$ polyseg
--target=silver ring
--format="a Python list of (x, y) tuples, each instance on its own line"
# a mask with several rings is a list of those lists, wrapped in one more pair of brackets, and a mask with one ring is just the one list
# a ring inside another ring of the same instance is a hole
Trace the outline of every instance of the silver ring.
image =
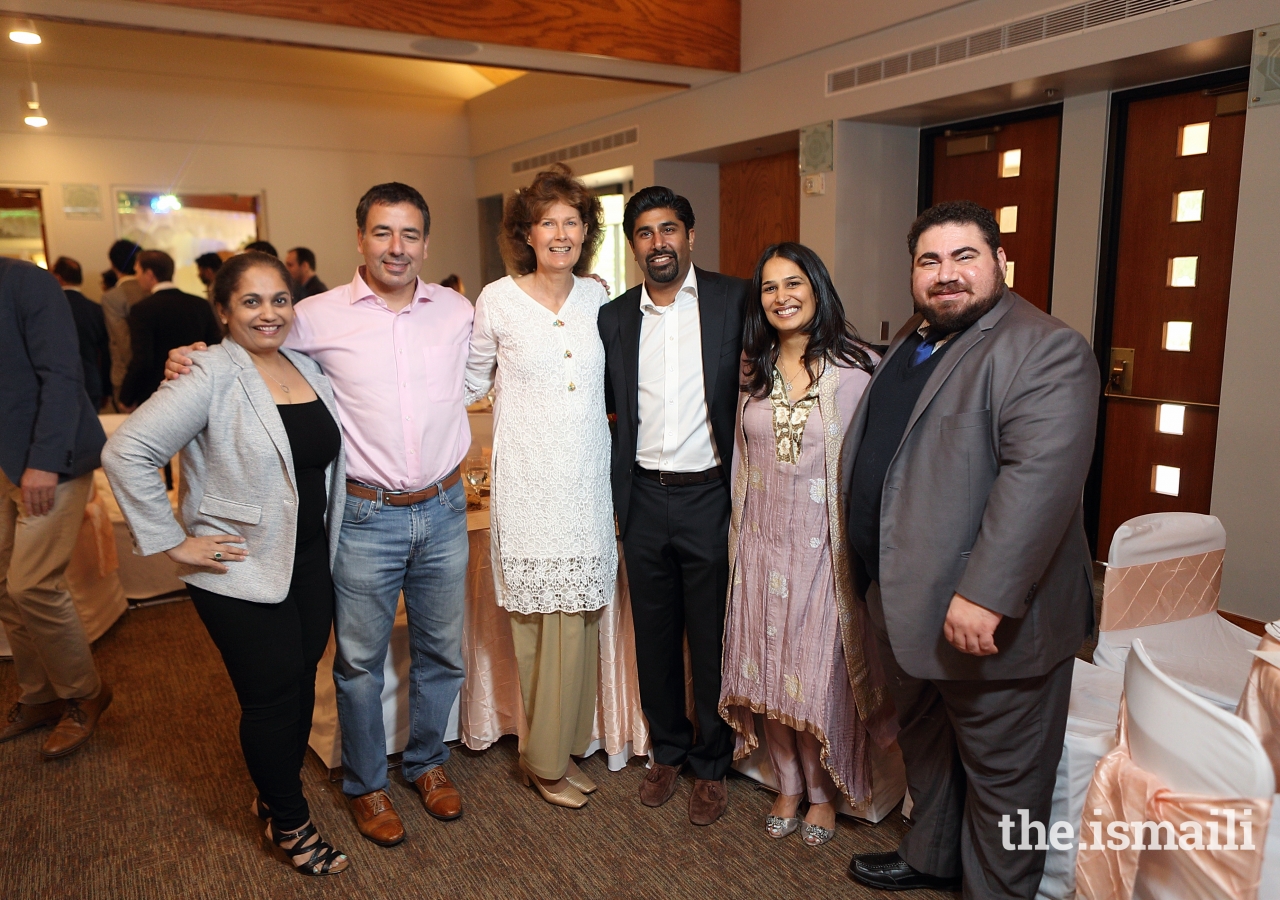
[(219, 551), (215, 551), (213, 555), (213, 560), (223, 560), (223, 554)]

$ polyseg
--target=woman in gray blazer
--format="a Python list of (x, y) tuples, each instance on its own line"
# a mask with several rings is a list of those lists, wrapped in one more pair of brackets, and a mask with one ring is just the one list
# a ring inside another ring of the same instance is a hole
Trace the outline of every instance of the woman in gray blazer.
[[(280, 261), (263, 253), (249, 252), (233, 257), (219, 271), (213, 289), (216, 312), (229, 334), (222, 344), (192, 354), (192, 374), (164, 385), (120, 426), (103, 451), (103, 465), (141, 556), (164, 552), (179, 565), (197, 611), (223, 658), (241, 704), (240, 738), (245, 761), (258, 792), (252, 810), (268, 823), (267, 833), (300, 872), (310, 875), (336, 874), (348, 866), (347, 858), (321, 839), (311, 821), (300, 778), (312, 717), (316, 668), (331, 633), (334, 598), (330, 574), (342, 518), (345, 479), (341, 435), (331, 386), (314, 361), (282, 347), (293, 320), (288, 272)], [(176, 522), (158, 468), (181, 451), (180, 520)]]

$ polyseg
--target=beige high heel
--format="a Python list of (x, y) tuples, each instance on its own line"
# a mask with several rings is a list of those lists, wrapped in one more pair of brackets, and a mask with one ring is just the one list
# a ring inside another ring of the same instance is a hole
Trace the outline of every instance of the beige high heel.
[(565, 777), (569, 784), (576, 788), (584, 795), (593, 793), (598, 789), (598, 785), (577, 767), (571, 758), (570, 764), (575, 770), (571, 773), (566, 773)]
[(523, 783), (527, 786), (533, 786), (547, 803), (566, 808), (579, 809), (585, 806), (589, 800), (576, 787), (571, 784), (560, 792), (551, 792), (536, 776), (529, 772), (522, 760), (519, 764)]

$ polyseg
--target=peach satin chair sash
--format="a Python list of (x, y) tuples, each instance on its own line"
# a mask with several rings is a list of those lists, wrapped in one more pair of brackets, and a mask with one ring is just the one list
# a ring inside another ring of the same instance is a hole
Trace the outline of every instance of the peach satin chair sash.
[[(1160, 853), (1180, 853), (1227, 896), (1244, 900), (1256, 900), (1272, 799), (1220, 798), (1168, 790), (1155, 775), (1138, 767), (1130, 756), (1126, 724), (1125, 701), (1121, 701), (1117, 746), (1098, 763), (1086, 799), (1078, 841), (1081, 845), (1076, 864), (1077, 895), (1085, 900), (1119, 900), (1132, 897), (1142, 849), (1134, 846), (1133, 822), (1169, 823), (1175, 831), (1173, 841), (1190, 840), (1198, 825), (1205, 849), (1160, 849)], [(1124, 823), (1129, 846), (1113, 850), (1121, 843), (1107, 830), (1112, 823)], [(1153, 836), (1145, 830), (1140, 837), (1148, 844), (1168, 845), (1168, 829), (1162, 829)], [(1253, 849), (1228, 849), (1233, 833), (1235, 844)], [(1234, 812), (1234, 832), (1224, 810)], [(1248, 830), (1241, 823), (1250, 822)]]
[[(1254, 728), (1271, 763), (1276, 776), (1276, 783), (1280, 786), (1280, 669), (1263, 659), (1254, 659), (1246, 686), (1236, 713)], [(1265, 633), (1257, 649), (1261, 651), (1280, 652), (1280, 641)]]
[(1218, 605), (1224, 549), (1219, 549), (1200, 554), (1139, 565), (1107, 568), (1104, 580), (1103, 609), (1100, 630), (1109, 631), (1128, 629), (1186, 619), (1216, 611)]

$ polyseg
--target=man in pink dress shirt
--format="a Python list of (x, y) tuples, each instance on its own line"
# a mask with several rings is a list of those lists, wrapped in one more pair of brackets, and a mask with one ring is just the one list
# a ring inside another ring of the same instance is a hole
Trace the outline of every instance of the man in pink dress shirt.
[[(397, 182), (371, 187), (357, 207), (358, 247), (365, 260), (350, 283), (315, 296), (297, 310), (285, 346), (316, 358), (333, 385), (346, 444), (346, 510), (334, 567), (336, 655), (334, 673), (342, 738), (343, 785), (361, 834), (384, 847), (400, 843), (406, 834), (389, 797), (382, 705), (383, 672), (399, 596), (403, 590), (410, 633), (409, 740), (403, 754), (402, 773), (418, 788), (427, 812), (440, 820), (462, 815), (461, 796), (445, 774), (444, 731), (463, 678), (461, 647), (468, 545), (464, 494), (458, 467), (471, 445), (462, 387), (474, 312), (470, 303), (455, 291), (417, 278), (427, 252), (430, 218), (427, 204), (417, 190)], [(186, 371), (185, 347), (170, 357), (170, 376)]]

